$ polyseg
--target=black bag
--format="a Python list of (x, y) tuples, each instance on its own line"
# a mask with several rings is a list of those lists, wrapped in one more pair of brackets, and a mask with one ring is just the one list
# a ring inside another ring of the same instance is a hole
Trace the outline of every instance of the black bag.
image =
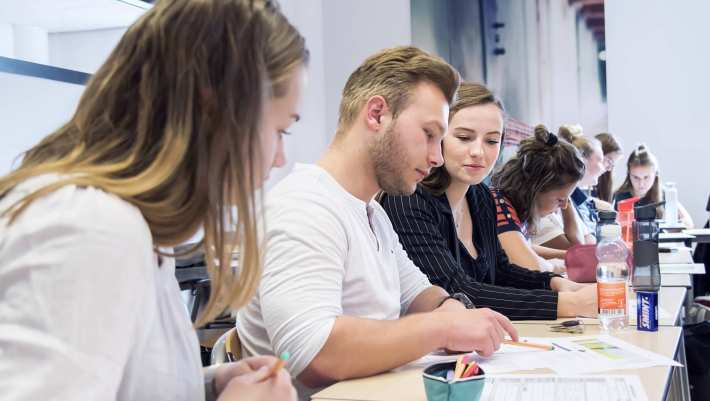
[(710, 400), (710, 319), (710, 307), (706, 306), (700, 299), (691, 307), (689, 319), (700, 322), (688, 324), (684, 326), (684, 336), (686, 356), (687, 371), (691, 389), (691, 400)]

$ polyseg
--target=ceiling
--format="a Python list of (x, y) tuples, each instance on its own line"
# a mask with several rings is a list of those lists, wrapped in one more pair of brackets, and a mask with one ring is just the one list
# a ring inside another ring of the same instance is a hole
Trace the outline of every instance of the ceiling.
[(604, 0), (567, 0), (571, 6), (578, 7), (579, 12), (586, 22), (587, 28), (591, 30), (596, 40), (601, 43), (603, 48), (605, 41), (605, 28), (604, 5)]
[(0, 0), (0, 24), (4, 23), (38, 27), (45, 29), (50, 32), (60, 32), (90, 30), (124, 27), (128, 26), (150, 7), (149, 3), (139, 0)]

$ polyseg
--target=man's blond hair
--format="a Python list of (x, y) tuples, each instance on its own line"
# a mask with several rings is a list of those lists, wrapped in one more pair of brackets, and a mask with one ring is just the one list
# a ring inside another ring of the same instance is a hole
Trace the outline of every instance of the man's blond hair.
[(422, 82), (429, 82), (440, 88), (450, 105), (453, 101), (460, 82), (460, 75), (452, 66), (442, 59), (413, 46), (402, 46), (382, 50), (366, 59), (350, 76), (343, 90), (336, 135), (340, 135), (351, 127), (357, 115), (370, 97), (379, 95), (385, 99), (394, 118), (407, 106), (412, 92), (417, 85)]

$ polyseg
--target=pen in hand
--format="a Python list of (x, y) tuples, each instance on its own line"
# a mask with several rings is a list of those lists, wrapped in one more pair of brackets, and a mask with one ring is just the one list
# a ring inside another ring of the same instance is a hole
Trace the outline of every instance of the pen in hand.
[(266, 376), (263, 381), (264, 381), (268, 380), (276, 375), (279, 370), (283, 368), (287, 360), (289, 359), (290, 355), (288, 352), (284, 351), (280, 356), (280, 360), (279, 358), (276, 363), (271, 368)]

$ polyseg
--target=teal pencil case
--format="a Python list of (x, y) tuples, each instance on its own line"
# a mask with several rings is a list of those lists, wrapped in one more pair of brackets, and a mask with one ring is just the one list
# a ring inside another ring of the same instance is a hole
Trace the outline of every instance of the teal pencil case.
[(485, 374), (480, 366), (477, 374), (466, 378), (460, 379), (446, 380), (447, 372), (455, 368), (456, 362), (446, 362), (428, 366), (423, 372), (423, 379), (426, 395), (428, 401), (478, 401), (482, 394), (485, 383)]

